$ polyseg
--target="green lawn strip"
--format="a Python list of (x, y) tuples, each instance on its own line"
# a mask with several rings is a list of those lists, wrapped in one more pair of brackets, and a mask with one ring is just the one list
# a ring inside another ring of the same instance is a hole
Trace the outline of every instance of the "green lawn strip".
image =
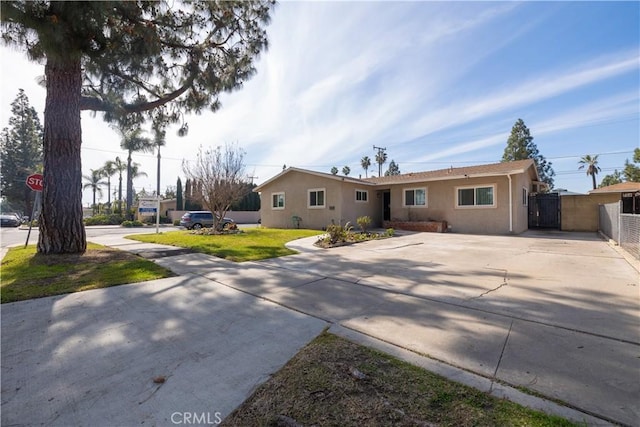
[(325, 332), (302, 350), (278, 372), (262, 385), (238, 408), (223, 421), (223, 426), (265, 426), (293, 424), (325, 426), (506, 426), (571, 426), (576, 425), (562, 418), (529, 409), (509, 401), (493, 397), (483, 392), (452, 381), (374, 350), (356, 344)]
[(10, 249), (2, 261), (0, 288), (0, 302), (5, 303), (107, 287), (168, 277), (173, 275), (170, 271), (152, 262), (129, 253), (89, 243), (87, 250), (83, 255), (37, 255), (35, 245)]
[(322, 234), (317, 230), (293, 229), (280, 229), (250, 228), (236, 234), (207, 235), (193, 234), (189, 231), (178, 231), (156, 234), (133, 235), (128, 238), (144, 242), (169, 245), (192, 249), (197, 252), (204, 253), (236, 262), (253, 261), (278, 257), (297, 253), (285, 247), (285, 243), (296, 239)]

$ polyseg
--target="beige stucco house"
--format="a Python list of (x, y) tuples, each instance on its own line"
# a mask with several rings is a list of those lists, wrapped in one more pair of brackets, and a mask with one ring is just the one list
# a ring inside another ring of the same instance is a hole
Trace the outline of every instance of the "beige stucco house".
[(610, 202), (615, 202), (622, 201), (622, 213), (640, 214), (640, 183), (636, 182), (622, 182), (624, 183), (619, 183), (589, 191), (589, 195), (606, 195), (610, 198)]
[(499, 234), (520, 233), (528, 229), (527, 205), (529, 193), (538, 191), (541, 184), (533, 159), (519, 161), (455, 168), (383, 177), (361, 179), (312, 171), (290, 167), (254, 189), (261, 194), (261, 221), (263, 226), (277, 228), (290, 228), (298, 226), (302, 228), (321, 229), (332, 223), (343, 224), (350, 222), (355, 226), (357, 217), (366, 215), (372, 218), (373, 226), (384, 227), (409, 223), (444, 222), (449, 229), (457, 232)]

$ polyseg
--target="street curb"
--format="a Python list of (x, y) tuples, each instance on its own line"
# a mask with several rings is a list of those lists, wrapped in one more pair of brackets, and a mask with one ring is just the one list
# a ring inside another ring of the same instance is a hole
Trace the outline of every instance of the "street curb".
[(333, 322), (328, 332), (364, 346), (374, 349), (451, 380), (479, 390), (499, 399), (505, 399), (531, 409), (540, 411), (550, 415), (555, 415), (577, 423), (583, 423), (589, 426), (611, 426), (616, 425), (611, 422), (543, 398), (525, 393), (510, 386), (495, 382), (490, 379), (419, 354), (340, 325)]

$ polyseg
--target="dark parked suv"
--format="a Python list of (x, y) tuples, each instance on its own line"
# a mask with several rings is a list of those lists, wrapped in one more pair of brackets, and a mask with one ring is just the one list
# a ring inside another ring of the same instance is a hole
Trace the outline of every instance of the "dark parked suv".
[[(209, 211), (191, 211), (186, 213), (181, 217), (180, 226), (183, 226), (188, 229), (199, 229), (203, 227), (213, 228), (214, 220), (213, 214)], [(233, 219), (225, 217), (218, 225), (218, 229), (221, 230), (235, 223)]]
[(0, 216), (0, 226), (3, 227), (17, 227), (21, 225), (21, 221), (16, 215), (12, 214), (3, 214), (1, 215)]

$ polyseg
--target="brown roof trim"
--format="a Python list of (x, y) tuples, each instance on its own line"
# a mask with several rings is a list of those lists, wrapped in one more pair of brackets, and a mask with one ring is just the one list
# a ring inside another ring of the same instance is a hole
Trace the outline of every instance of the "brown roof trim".
[(291, 172), (297, 172), (321, 177), (335, 180), (340, 181), (353, 183), (368, 186), (374, 186), (377, 184), (360, 179), (339, 175), (335, 175), (328, 173), (319, 172), (293, 167), (289, 167), (283, 171), (253, 189), (253, 192), (257, 192), (261, 191), (263, 187), (285, 175)]
[(532, 166), (535, 173), (534, 181), (539, 181), (539, 176), (533, 159), (526, 159), (517, 161), (452, 168), (421, 172), (415, 172), (399, 175), (360, 179), (326, 173), (307, 170), (294, 167), (290, 167), (253, 189), (254, 192), (260, 192), (263, 187), (285, 175), (291, 172), (298, 172), (321, 177), (331, 179), (369, 186), (374, 186), (398, 184), (407, 184), (419, 182), (451, 180), (465, 179), (472, 177), (486, 177), (503, 176), (524, 173)]
[(588, 194), (599, 194), (616, 193), (631, 192), (640, 191), (640, 182), (622, 182), (624, 183), (619, 183), (589, 191)]
[[(536, 164), (531, 158), (526, 160), (462, 167), (444, 169), (431, 171), (410, 173), (393, 176), (389, 176), (370, 178), (365, 179), (366, 181), (373, 182), (378, 185), (386, 185), (433, 181), (464, 179), (471, 177), (481, 177), (502, 176), (523, 173)], [(535, 180), (539, 180), (539, 176), (534, 166), (535, 176)]]

